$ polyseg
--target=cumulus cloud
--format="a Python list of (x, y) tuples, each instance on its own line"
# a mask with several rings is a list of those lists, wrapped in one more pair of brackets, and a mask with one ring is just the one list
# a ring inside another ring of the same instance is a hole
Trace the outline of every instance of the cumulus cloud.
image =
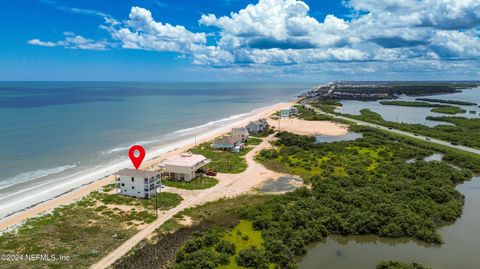
[[(350, 66), (363, 72), (386, 71), (381, 68), (389, 65), (404, 73), (416, 65), (421, 66), (423, 71), (429, 68), (437, 70), (444, 66), (452, 67), (453, 62), (476, 60), (480, 57), (480, 42), (479, 38), (480, 18), (480, 0), (345, 0), (344, 5), (356, 15), (347, 20), (330, 14), (320, 18), (310, 15), (310, 7), (302, 0), (260, 0), (228, 15), (205, 14), (201, 16), (198, 22), (205, 32), (194, 32), (180, 25), (173, 25), (153, 16), (148, 9), (133, 6), (126, 20), (120, 21), (105, 15), (105, 24), (100, 27), (108, 32), (112, 41), (97, 41), (73, 35), (67, 35), (64, 41), (52, 42), (31, 39), (28, 44), (43, 46), (61, 46), (69, 48), (96, 49), (106, 49), (112, 47), (143, 50), (177, 52), (183, 57), (190, 57), (195, 65), (225, 67), (237, 70), (246, 67), (256, 70), (287, 70), (292, 73), (292, 68), (307, 68), (311, 70), (322, 70), (313, 66), (327, 67), (333, 70), (346, 70), (345, 66)], [(342, 69), (336, 69), (335, 66), (342, 66)]]
[(103, 27), (110, 32), (112, 38), (120, 42), (122, 47), (128, 49), (137, 49), (186, 53), (192, 52), (199, 47), (203, 46), (206, 42), (206, 33), (195, 33), (188, 31), (184, 26), (174, 26), (168, 23), (163, 24), (154, 20), (150, 11), (140, 7), (132, 7), (129, 16), (129, 20), (124, 23), (120, 23), (114, 20), (107, 20), (108, 26)]

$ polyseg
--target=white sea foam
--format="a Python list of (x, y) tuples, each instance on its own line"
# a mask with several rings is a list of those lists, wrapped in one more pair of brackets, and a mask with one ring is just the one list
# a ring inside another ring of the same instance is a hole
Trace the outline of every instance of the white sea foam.
[(76, 163), (72, 165), (68, 165), (47, 169), (41, 169), (33, 171), (24, 172), (19, 174), (15, 176), (2, 181), (0, 181), (0, 189), (3, 189), (16, 184), (23, 183), (35, 180), (44, 177), (59, 173), (75, 167), (76, 167)]
[(104, 152), (101, 153), (104, 154), (109, 154), (117, 152), (124, 151), (128, 150), (132, 145), (145, 145), (152, 144), (158, 142), (160, 142), (160, 140), (147, 140), (143, 141), (139, 141), (132, 144), (128, 146), (120, 146)]
[(181, 134), (181, 136), (187, 135), (191, 132), (194, 131), (211, 126), (216, 124), (238, 119), (249, 115), (253, 113), (255, 111), (252, 111), (252, 112), (240, 114), (233, 115), (219, 120), (213, 121), (211, 121), (205, 124), (190, 128), (183, 129), (176, 131), (174, 133)]

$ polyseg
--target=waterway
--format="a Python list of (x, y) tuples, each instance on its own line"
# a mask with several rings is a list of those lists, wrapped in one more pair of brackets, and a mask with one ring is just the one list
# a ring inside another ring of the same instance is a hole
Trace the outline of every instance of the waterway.
[[(480, 269), (480, 177), (475, 177), (471, 180), (456, 187), (465, 197), (465, 204), (462, 217), (455, 222), (438, 230), (444, 241), (443, 245), (431, 245), (411, 239), (387, 239), (374, 236), (330, 236), (323, 242), (313, 245), (299, 263), (299, 269), (316, 269), (320, 268), (333, 269), (373, 269), (380, 261), (389, 260), (408, 262), (417, 262), (434, 269)], [(380, 113), (386, 120), (422, 124), (432, 126), (445, 123), (425, 121), (425, 116), (442, 116), (442, 114), (432, 113), (429, 108), (423, 108), (392, 106), (384, 106), (377, 102), (366, 102), (350, 101), (342, 101), (343, 107), (336, 111), (341, 113), (358, 114), (361, 109), (368, 108), (375, 112)], [(452, 94), (435, 95), (430, 98), (450, 100), (459, 100), (480, 103), (480, 87)], [(475, 106), (462, 106), (468, 113), (455, 115), (472, 118), (479, 117), (479, 108)], [(443, 156), (438, 153), (424, 159), (428, 161), (441, 161)], [(416, 98), (403, 96), (399, 100), (412, 100)], [(477, 114), (469, 114), (468, 110), (475, 110)]]
[(470, 181), (456, 187), (465, 197), (463, 216), (453, 224), (440, 228), (439, 232), (444, 240), (444, 244), (434, 246), (408, 239), (386, 239), (373, 236), (331, 236), (324, 242), (312, 246), (299, 264), (299, 269), (316, 269), (320, 268), (337, 269), (374, 269), (377, 263), (384, 260), (393, 260), (407, 262), (417, 262), (434, 269), (480, 269), (480, 177), (475, 177)]

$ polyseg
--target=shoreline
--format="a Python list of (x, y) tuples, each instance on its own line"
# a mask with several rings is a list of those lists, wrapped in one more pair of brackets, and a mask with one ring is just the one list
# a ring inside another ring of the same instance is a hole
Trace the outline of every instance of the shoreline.
[[(114, 182), (114, 174), (110, 172), (110, 175), (105, 176), (92, 180), (77, 187), (65, 191), (58, 195), (34, 204), (29, 205), (6, 216), (0, 219), (0, 233), (21, 224), (28, 219), (44, 214), (56, 208), (76, 201), (86, 196), (92, 192), (104, 186)], [(295, 101), (288, 101), (266, 107), (258, 108), (256, 113), (227, 125), (207, 132), (201, 135), (197, 135), (196, 139), (193, 137), (189, 137), (172, 144), (164, 146), (158, 149), (152, 151), (143, 163), (140, 169), (146, 169), (159, 163), (165, 159), (178, 154), (187, 150), (198, 144), (212, 140), (219, 136), (227, 133), (234, 127), (244, 126), (250, 121), (262, 118), (267, 118), (276, 111), (293, 105)], [(123, 166), (123, 163), (118, 165)]]

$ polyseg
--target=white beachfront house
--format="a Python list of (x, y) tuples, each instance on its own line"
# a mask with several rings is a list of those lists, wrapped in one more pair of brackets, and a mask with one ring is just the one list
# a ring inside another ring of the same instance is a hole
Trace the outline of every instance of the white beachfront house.
[(141, 170), (131, 169), (124, 169), (116, 173), (116, 177), (117, 189), (119, 189), (121, 194), (129, 196), (140, 198), (144, 198), (148, 199), (154, 197), (156, 194), (157, 182), (159, 179), (159, 173), (155, 172)]
[(217, 138), (211, 145), (212, 149), (219, 150), (229, 151), (234, 152), (240, 152), (240, 150), (244, 148), (244, 144), (241, 138), (239, 137), (227, 135), (220, 138)]
[(199, 169), (208, 164), (210, 160), (201, 155), (194, 154), (187, 152), (188, 153), (183, 153), (178, 156), (166, 160), (161, 164), (162, 172), (162, 178), (165, 178), (173, 180), (190, 181), (197, 177), (197, 173)]
[(251, 134), (255, 135), (265, 130), (268, 126), (266, 119), (258, 119), (260, 120), (250, 122), (246, 127), (250, 134)]
[(231, 132), (231, 136), (234, 137), (240, 138), (243, 141), (241, 142), (245, 142), (247, 141), (249, 137), (249, 133), (247, 129), (248, 128), (242, 127), (240, 128), (233, 128)]
[(283, 118), (289, 118), (297, 115), (298, 113), (298, 109), (294, 107), (289, 107), (291, 108), (283, 109), (280, 112), (280, 117)]

